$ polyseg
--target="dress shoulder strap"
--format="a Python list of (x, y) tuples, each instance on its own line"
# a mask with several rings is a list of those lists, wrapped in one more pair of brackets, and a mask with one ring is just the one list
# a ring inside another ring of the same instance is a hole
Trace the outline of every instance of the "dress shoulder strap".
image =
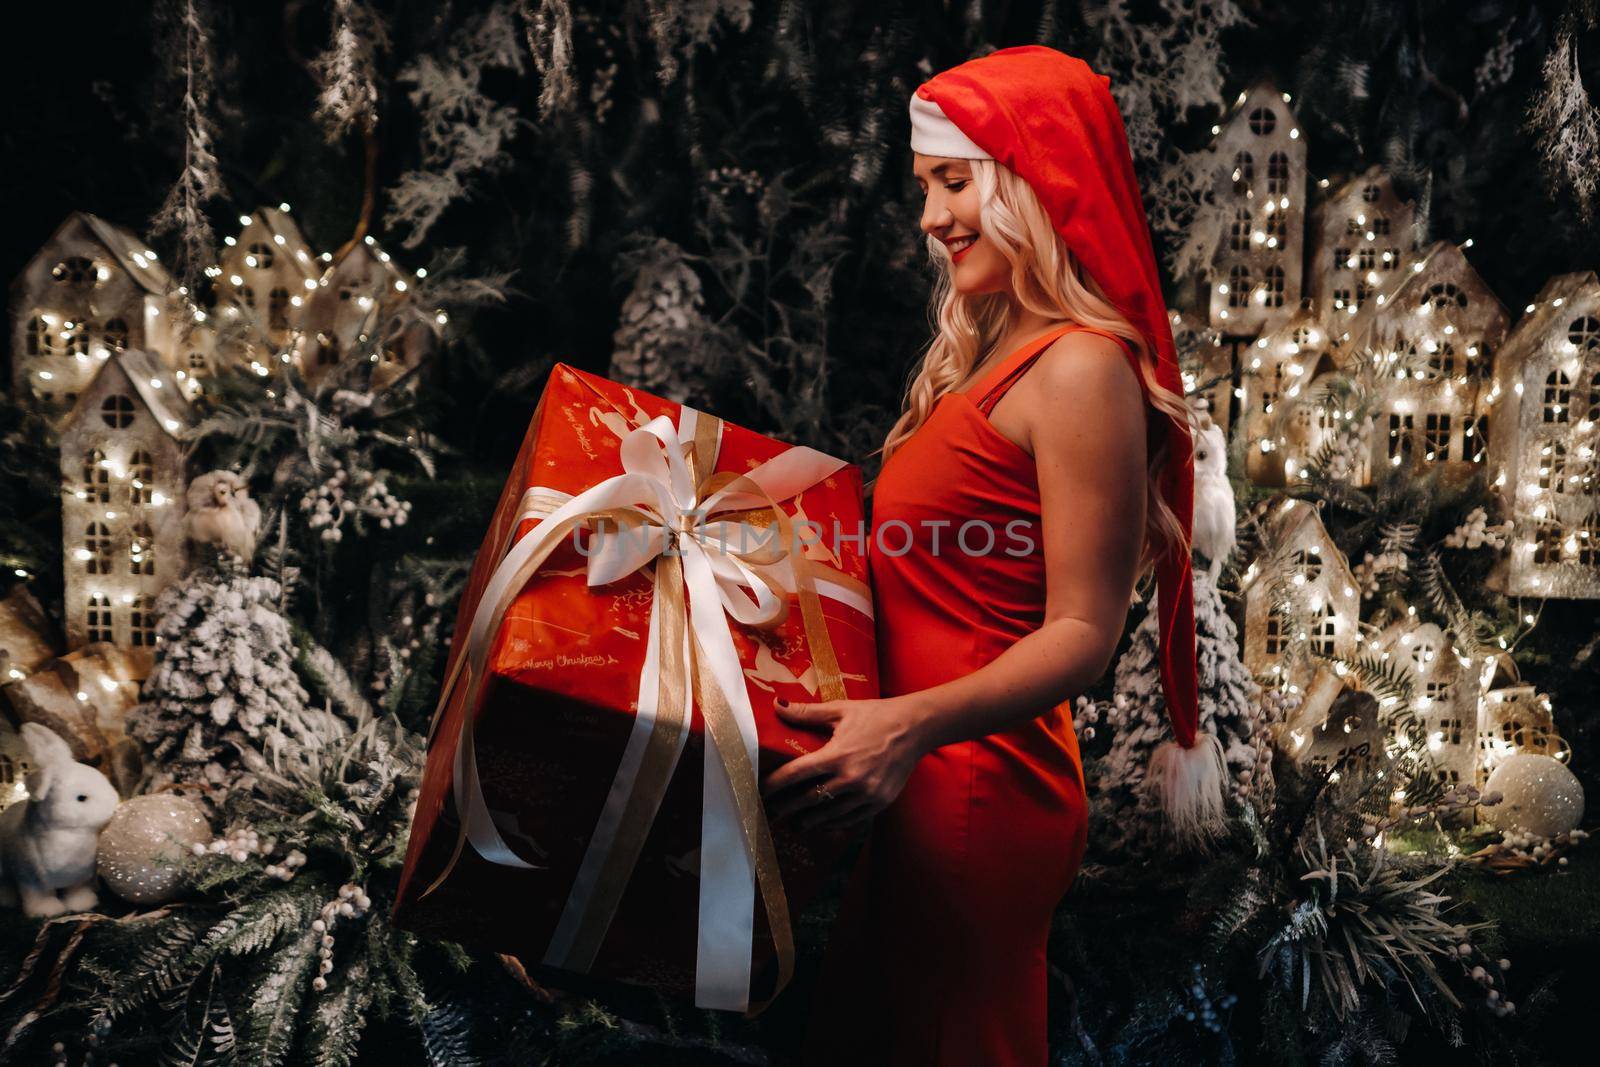
[(996, 380), (980, 396), (977, 402), (978, 409), (986, 416), (1016, 381), (1020, 379), (1039, 357), (1054, 341), (1068, 333), (1082, 331), (1092, 332), (1119, 342), (1126, 350), (1127, 344), (1123, 338), (1102, 329), (1078, 323), (1068, 323), (1059, 329), (1051, 331), (1024, 346), (995, 372)]

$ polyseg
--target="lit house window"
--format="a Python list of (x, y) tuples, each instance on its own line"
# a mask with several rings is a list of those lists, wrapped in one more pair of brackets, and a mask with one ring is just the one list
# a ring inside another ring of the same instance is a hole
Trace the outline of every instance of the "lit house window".
[(1330, 656), (1335, 652), (1334, 641), (1337, 634), (1337, 620), (1332, 604), (1325, 604), (1320, 618), (1314, 626), (1311, 636), (1311, 646), (1318, 655)]
[(1284, 306), (1285, 286), (1285, 273), (1282, 267), (1272, 266), (1265, 271), (1265, 282), (1266, 306), (1275, 308)]
[(1425, 455), (1431, 462), (1446, 462), (1449, 458), (1449, 449), (1451, 433), (1451, 415), (1442, 413), (1428, 413), (1425, 418), (1424, 434), (1425, 438)]
[(91, 574), (110, 574), (112, 569), (112, 542), (107, 526), (98, 522), (90, 522), (86, 528), (84, 538), (86, 573)]
[(255, 269), (264, 270), (271, 267), (274, 259), (274, 251), (271, 244), (264, 242), (252, 242), (248, 248), (248, 254), (255, 259)]
[(106, 457), (103, 452), (97, 449), (91, 449), (84, 457), (82, 481), (86, 500), (92, 503), (107, 503), (111, 500), (110, 487), (110, 473), (105, 464)]
[(1567, 451), (1565, 444), (1560, 441), (1553, 441), (1548, 444), (1549, 454), (1541, 455), (1538, 470), (1538, 488), (1559, 491), (1567, 478), (1565, 474)]
[(1569, 421), (1568, 417), (1571, 399), (1571, 382), (1561, 370), (1554, 370), (1547, 376), (1543, 392), (1542, 418), (1545, 423), (1565, 423)]
[(1253, 156), (1247, 152), (1238, 152), (1235, 157), (1232, 178), (1235, 192), (1241, 194), (1247, 190), (1253, 181)]
[(29, 321), (25, 344), (26, 354), (30, 356), (51, 356), (57, 354), (56, 336), (49, 323), (41, 316), (35, 316)]
[(114, 352), (120, 352), (126, 349), (128, 341), (128, 328), (123, 319), (115, 318), (105, 322), (102, 332), (104, 342), (107, 349)]
[(1280, 611), (1275, 608), (1269, 612), (1265, 628), (1265, 654), (1270, 655), (1278, 655), (1286, 648), (1285, 628), (1284, 620)]
[(1234, 251), (1245, 251), (1249, 249), (1251, 237), (1251, 211), (1246, 207), (1241, 206), (1236, 209), (1230, 230), (1230, 249)]
[(98, 277), (93, 263), (89, 258), (80, 256), (71, 256), (63, 259), (52, 270), (52, 278), (57, 282), (72, 288), (86, 288), (91, 286)]
[(155, 643), (155, 630), (157, 621), (152, 597), (142, 594), (135, 597), (131, 607), (130, 620), (131, 644), (136, 647), (153, 647)]
[(1288, 158), (1284, 152), (1274, 152), (1269, 156), (1268, 165), (1268, 183), (1267, 190), (1269, 195), (1278, 196), (1288, 192), (1290, 170)]
[(113, 621), (110, 600), (105, 593), (94, 593), (89, 596), (87, 616), (86, 637), (89, 642), (113, 640)]
[(130, 457), (128, 469), (128, 476), (130, 480), (130, 502), (135, 505), (148, 505), (152, 499), (155, 472), (153, 460), (148, 452), (141, 449), (133, 452)]
[(1245, 307), (1248, 303), (1248, 297), (1251, 281), (1249, 269), (1242, 265), (1235, 265), (1230, 269), (1229, 282), (1228, 305), (1232, 307)]
[(288, 311), (290, 305), (290, 295), (288, 289), (281, 287), (274, 287), (269, 294), (269, 328), (280, 330), (289, 328)]
[(130, 545), (129, 573), (136, 575), (154, 575), (153, 534), (148, 524), (140, 520), (132, 525)]

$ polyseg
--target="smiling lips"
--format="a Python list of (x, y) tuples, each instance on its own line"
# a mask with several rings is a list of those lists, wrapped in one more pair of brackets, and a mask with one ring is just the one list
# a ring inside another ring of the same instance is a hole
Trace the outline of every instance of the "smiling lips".
[(952, 262), (959, 262), (975, 243), (977, 235), (969, 235), (947, 242), (947, 247), (950, 251)]

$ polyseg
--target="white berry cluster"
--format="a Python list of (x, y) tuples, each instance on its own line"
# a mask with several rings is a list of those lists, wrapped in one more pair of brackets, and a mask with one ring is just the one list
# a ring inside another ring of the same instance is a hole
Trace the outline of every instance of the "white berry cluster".
[(1408, 570), (1408, 558), (1404, 552), (1392, 551), (1375, 555), (1369, 552), (1364, 555), (1364, 560), (1352, 567), (1352, 572), (1360, 586), (1363, 598), (1375, 596), (1378, 592), (1380, 578), (1387, 573), (1400, 573)]
[[(262, 839), (252, 827), (238, 827), (229, 831), (225, 837), (216, 839), (208, 844), (197, 843), (191, 846), (192, 853), (197, 856), (209, 854), (223, 855), (241, 863), (258, 856), (267, 857), (277, 848), (278, 842), (273, 838)], [(283, 859), (265, 867), (264, 874), (283, 881), (290, 881), (296, 871), (306, 863), (307, 856), (298, 848), (290, 850)]]
[(1585, 830), (1575, 829), (1550, 837), (1546, 837), (1527, 831), (1509, 830), (1504, 833), (1498, 847), (1512, 855), (1533, 861), (1541, 865), (1554, 861), (1557, 866), (1566, 867), (1569, 863), (1566, 853), (1589, 836)]
[(334, 968), (332, 957), (335, 939), (331, 931), (339, 919), (360, 917), (368, 911), (372, 903), (371, 899), (361, 887), (350, 882), (340, 886), (338, 900), (330, 901), (322, 907), (320, 917), (312, 922), (312, 930), (321, 935), (319, 950), (320, 959), (319, 972), (312, 982), (313, 989), (319, 992), (325, 991), (328, 984), (326, 977)]
[(1482, 507), (1477, 507), (1470, 512), (1463, 523), (1443, 539), (1447, 547), (1475, 549), (1486, 546), (1503, 550), (1513, 525), (1510, 521), (1492, 526), (1487, 524), (1487, 511)]
[(310, 529), (319, 531), (324, 540), (334, 542), (342, 541), (344, 521), (352, 515), (358, 524), (362, 518), (375, 520), (384, 529), (404, 525), (409, 517), (412, 503), (400, 500), (390, 493), (384, 481), (371, 471), (352, 472), (336, 460), (330, 476), (303, 496), (300, 502), (301, 511), (309, 515), (308, 524)]

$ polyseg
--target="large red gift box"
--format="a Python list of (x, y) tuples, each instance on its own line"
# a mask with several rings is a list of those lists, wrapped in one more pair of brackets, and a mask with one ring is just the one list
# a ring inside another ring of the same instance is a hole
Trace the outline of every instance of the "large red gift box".
[(767, 824), (757, 780), (827, 739), (778, 719), (773, 701), (876, 697), (878, 685), (859, 468), (811, 450), (790, 446), (665, 399), (557, 363), (551, 372), (463, 594), (392, 921), (405, 930), (482, 946), (560, 968), (648, 985), (714, 1007), (751, 1011), (777, 994), (789, 977), (794, 956), (789, 914), (814, 896), (849, 844), (850, 832), (806, 833)]

